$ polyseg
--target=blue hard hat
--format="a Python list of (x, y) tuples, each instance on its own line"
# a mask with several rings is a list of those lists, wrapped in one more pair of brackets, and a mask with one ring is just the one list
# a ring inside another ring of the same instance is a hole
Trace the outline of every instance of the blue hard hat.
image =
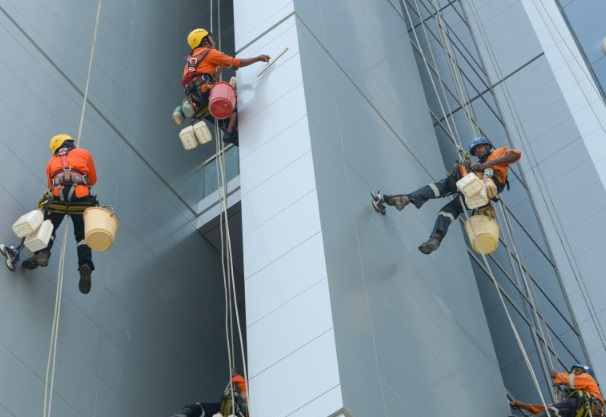
[(571, 367), (570, 372), (572, 372), (576, 369), (580, 369), (585, 372), (589, 374), (593, 377), (596, 377), (592, 368), (586, 365), (576, 364), (575, 364)]
[(484, 145), (489, 145), (492, 149), (494, 146), (490, 141), (489, 139), (483, 136), (480, 136), (475, 138), (469, 143), (468, 148), (468, 152), (472, 155), (474, 150), (477, 146)]

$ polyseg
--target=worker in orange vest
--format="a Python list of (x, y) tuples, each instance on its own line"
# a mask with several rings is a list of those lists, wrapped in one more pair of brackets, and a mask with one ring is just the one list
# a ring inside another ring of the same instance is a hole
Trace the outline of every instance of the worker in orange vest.
[[(232, 68), (236, 69), (244, 67), (260, 62), (269, 62), (270, 58), (268, 55), (262, 55), (252, 58), (237, 58), (227, 55), (216, 49), (213, 37), (206, 29), (196, 28), (188, 35), (187, 41), (191, 51), (187, 58), (183, 71), (181, 83), (184, 89), (187, 100), (173, 111), (173, 119), (178, 126), (187, 118), (200, 114), (204, 115), (207, 130), (204, 134), (210, 139), (211, 134), (207, 124), (215, 122), (207, 111), (210, 90), (217, 81), (219, 73), (226, 68)], [(220, 126), (224, 132), (224, 142), (238, 144), (236, 121), (236, 112), (234, 112), (229, 119), (220, 122)]]
[(235, 417), (248, 417), (248, 389), (245, 379), (239, 374), (232, 375), (231, 384), (233, 383), (234, 392), (233, 394), (236, 405), (234, 408), (232, 405), (232, 400), (231, 385), (227, 386), (224, 392), (222, 401), (219, 403), (204, 403), (198, 402), (187, 405), (178, 413), (171, 417), (225, 417), (232, 416), (235, 409)]
[(79, 289), (81, 293), (86, 294), (90, 292), (92, 274), (94, 267), (91, 248), (85, 243), (85, 234), (84, 221), (82, 212), (88, 207), (97, 205), (96, 197), (92, 195), (91, 190), (97, 181), (97, 175), (92, 154), (87, 150), (76, 146), (74, 138), (67, 134), (59, 134), (51, 138), (49, 145), (52, 156), (47, 165), (46, 170), (49, 192), (48, 198), (41, 205), (45, 212), (45, 219), (49, 219), (54, 224), (53, 234), (47, 248), (37, 252), (23, 262), (22, 266), (27, 269), (33, 269), (47, 266), (57, 230), (66, 214), (70, 216), (74, 227), (75, 238), (77, 243), (77, 252), (80, 278), (79, 283)]
[[(566, 399), (555, 404), (548, 405), (549, 415), (553, 416), (568, 417), (576, 417), (579, 410), (585, 406), (589, 411), (585, 415), (598, 417), (603, 415), (603, 410), (604, 400), (601, 391), (591, 368), (585, 365), (577, 365), (571, 367), (570, 373), (564, 372), (552, 372), (551, 376), (554, 385), (563, 386), (568, 390), (568, 395)], [(516, 400), (512, 400), (510, 405), (514, 408), (520, 409), (542, 417), (549, 416), (543, 404), (529, 404)]]
[[(420, 245), (418, 249), (425, 254), (429, 254), (438, 249), (452, 221), (456, 220), (463, 210), (460, 201), (456, 183), (461, 178), (457, 168), (449, 176), (441, 180), (423, 187), (409, 194), (384, 195), (379, 191), (372, 193), (372, 206), (378, 212), (384, 215), (386, 211), (385, 205), (394, 206), (399, 212), (411, 203), (418, 209), (431, 199), (455, 196), (452, 200), (443, 207), (438, 214), (433, 230), (428, 240)], [(469, 153), (479, 160), (469, 166), (472, 171), (484, 173), (484, 175), (491, 175), (497, 189), (497, 193), (501, 193), (508, 183), (508, 176), (509, 166), (519, 160), (522, 154), (519, 150), (506, 147), (495, 148), (493, 144), (485, 137), (479, 137), (472, 140), (468, 148)]]

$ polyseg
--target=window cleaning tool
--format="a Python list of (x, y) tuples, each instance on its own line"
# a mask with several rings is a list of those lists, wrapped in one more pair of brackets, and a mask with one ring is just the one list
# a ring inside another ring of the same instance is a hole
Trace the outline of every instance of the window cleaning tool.
[(257, 78), (262, 78), (275, 63), (283, 56), (284, 56), (289, 49), (287, 48), (286, 48), (277, 56), (264, 68), (257, 74)]

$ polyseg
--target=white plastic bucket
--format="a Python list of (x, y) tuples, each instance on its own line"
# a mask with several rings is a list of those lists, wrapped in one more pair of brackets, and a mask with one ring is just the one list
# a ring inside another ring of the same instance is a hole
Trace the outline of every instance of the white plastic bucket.
[(15, 234), (18, 238), (23, 238), (35, 232), (41, 225), (44, 220), (44, 215), (42, 210), (37, 209), (27, 213), (23, 215), (13, 224), (12, 229)]
[(205, 121), (200, 121), (193, 126), (194, 132), (196, 137), (199, 144), (203, 145), (212, 141), (212, 134)]
[(182, 145), (185, 150), (192, 150), (197, 147), (199, 143), (196, 137), (193, 126), (189, 126), (184, 128), (180, 131), (179, 135)]
[(469, 173), (459, 180), (458, 180), (456, 184), (457, 188), (465, 197), (472, 196), (476, 194), (480, 193), (484, 186), (481, 179), (474, 173)]
[(54, 227), (50, 220), (44, 220), (41, 224), (34, 232), (26, 237), (24, 243), (28, 250), (32, 252), (36, 252), (46, 248), (50, 241)]
[(119, 224), (118, 218), (112, 210), (102, 207), (89, 207), (84, 211), (83, 215), (85, 227), (85, 240), (87, 244), (92, 250), (100, 252), (106, 251), (111, 247), (116, 237)]
[(483, 255), (487, 255), (492, 253), (497, 249), (499, 242), (500, 229), (498, 224), (495, 219), (484, 215), (473, 215), (465, 223), (465, 229), (472, 247), (474, 251)]

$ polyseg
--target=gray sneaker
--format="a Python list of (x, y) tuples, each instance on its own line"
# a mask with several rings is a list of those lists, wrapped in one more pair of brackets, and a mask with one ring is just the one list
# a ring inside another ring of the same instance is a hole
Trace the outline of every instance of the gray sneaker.
[(8, 246), (0, 243), (0, 253), (5, 259), (5, 264), (8, 269), (13, 272), (15, 271), (19, 259), (20, 253), (19, 249), (11, 245)]
[(371, 204), (374, 210), (378, 213), (382, 215), (386, 215), (386, 209), (384, 203), (384, 199), (383, 194), (379, 191), (375, 191), (377, 192), (371, 192)]

